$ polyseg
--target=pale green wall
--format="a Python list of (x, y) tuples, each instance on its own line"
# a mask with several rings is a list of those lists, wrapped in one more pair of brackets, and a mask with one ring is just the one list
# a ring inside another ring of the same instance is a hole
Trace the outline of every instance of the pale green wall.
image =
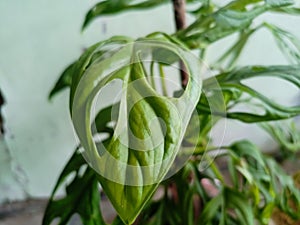
[[(68, 110), (68, 95), (67, 91), (56, 96), (51, 103), (47, 101), (47, 96), (56, 79), (65, 66), (79, 56), (83, 48), (99, 40), (107, 38), (112, 35), (122, 34), (136, 37), (141, 36), (156, 30), (163, 30), (167, 32), (172, 32), (174, 28), (172, 21), (172, 8), (168, 5), (148, 11), (126, 13), (115, 17), (107, 17), (97, 20), (81, 35), (80, 29), (85, 13), (96, 1), (68, 0), (51, 1), (45, 0), (0, 0), (0, 86), (6, 98), (7, 103), (4, 109), (7, 133), (5, 142), (0, 140), (0, 202), (6, 199), (10, 200), (23, 198), (27, 195), (33, 197), (43, 197), (49, 194), (60, 171), (76, 145), (75, 138), (70, 121)], [(278, 53), (271, 40), (262, 33), (248, 47), (247, 54), (243, 55), (240, 63), (245, 64), (249, 59), (254, 63), (280, 63), (285, 61)], [(246, 127), (238, 123), (230, 123), (229, 129), (226, 135), (226, 141), (236, 138), (244, 137), (248, 135), (263, 147), (269, 147), (271, 140), (254, 126)], [(262, 85), (257, 83), (259, 88), (268, 91), (273, 97), (285, 102), (290, 93), (294, 104), (299, 91), (287, 89), (280, 94), (274, 87), (282, 85), (275, 82), (270, 86)], [(288, 29), (293, 30), (300, 36), (300, 20), (293, 17), (282, 20), (281, 17), (275, 17), (277, 21)], [(223, 48), (223, 42), (219, 42), (213, 49), (208, 58), (214, 58), (214, 52), (218, 52), (219, 48)]]
[[(86, 12), (97, 1), (67, 0), (54, 1), (42, 0), (0, 0), (0, 85), (7, 102), (4, 109), (5, 122), (7, 131), (5, 143), (1, 140), (0, 153), (0, 202), (7, 198), (12, 199), (24, 197), (26, 192), (29, 196), (38, 197), (48, 195), (51, 190), (60, 171), (76, 145), (75, 138), (70, 121), (68, 109), (68, 92), (61, 93), (50, 102), (47, 101), (47, 96), (61, 71), (71, 62), (77, 58), (84, 48), (97, 41), (119, 34), (130, 35), (136, 37), (141, 36), (156, 30), (165, 30), (170, 33), (173, 29), (171, 8), (167, 6), (160, 7), (159, 9), (141, 12), (131, 12), (115, 17), (106, 17), (93, 23), (83, 34), (79, 32)], [(12, 158), (11, 162), (6, 160)]]

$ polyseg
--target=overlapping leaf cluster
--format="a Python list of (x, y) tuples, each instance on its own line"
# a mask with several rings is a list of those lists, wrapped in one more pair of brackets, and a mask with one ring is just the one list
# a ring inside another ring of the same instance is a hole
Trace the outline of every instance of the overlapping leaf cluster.
[[(144, 207), (134, 224), (158, 225), (205, 224), (243, 224), (247, 225), (267, 224), (276, 208), (294, 220), (299, 220), (300, 192), (295, 186), (293, 178), (287, 175), (275, 160), (265, 155), (251, 142), (244, 140), (222, 147), (222, 151), (216, 152), (215, 146), (210, 146), (208, 136), (213, 126), (223, 118), (233, 119), (246, 123), (260, 123), (281, 145), (283, 154), (296, 156), (299, 146), (299, 138), (296, 132), (285, 134), (282, 127), (268, 124), (268, 122), (292, 118), (300, 114), (300, 106), (287, 107), (276, 102), (246, 85), (244, 81), (251, 78), (264, 77), (279, 78), (300, 88), (300, 45), (296, 36), (273, 24), (266, 23), (254, 24), (255, 19), (266, 12), (298, 15), (300, 10), (294, 6), (292, 0), (238, 0), (221, 6), (209, 0), (187, 1), (191, 4), (188, 8), (197, 8), (188, 12), (195, 16), (195, 21), (186, 28), (171, 35), (162, 35), (165, 39), (186, 48), (199, 50), (202, 60), (212, 43), (233, 34), (239, 34), (236, 42), (226, 50), (212, 67), (219, 71), (216, 76), (203, 81), (202, 95), (196, 107), (201, 128), (198, 138), (185, 140), (183, 149), (188, 151), (189, 144), (196, 144), (196, 150), (187, 165), (174, 176), (160, 184), (159, 191), (163, 196), (150, 201), (151, 193), (140, 202), (134, 198), (130, 199), (132, 206)], [(42, 225), (48, 225), (57, 217), (60, 225), (66, 224), (74, 213), (78, 213), (84, 225), (106, 224), (101, 215), (98, 183), (99, 179), (103, 187), (107, 185), (106, 181), (89, 168), (77, 149), (60, 176), (49, 202)], [(262, 29), (267, 29), (276, 41), (283, 54), (291, 61), (291, 65), (249, 66), (240, 68), (236, 66), (240, 55), (252, 35)], [(88, 49), (79, 60), (70, 65), (62, 74), (50, 94), (50, 98), (65, 88), (71, 88), (71, 104), (80, 77), (104, 52), (94, 52), (100, 44), (123, 40), (125, 43), (128, 38), (114, 37)], [(154, 0), (144, 1), (105, 0), (98, 3), (87, 13), (83, 28), (100, 16), (124, 12), (130, 10), (146, 9), (171, 2)], [(110, 134), (103, 144), (108, 146), (114, 133), (110, 125), (113, 105), (99, 111), (94, 122), (98, 132)], [(132, 213), (118, 206), (118, 201), (113, 203), (119, 214), (114, 221), (114, 225), (134, 222), (123, 216)], [(73, 173), (77, 174), (66, 187), (66, 196), (58, 200), (54, 198), (58, 188), (66, 185), (64, 181)], [(224, 98), (217, 108), (212, 108), (209, 99), (221, 94)], [(242, 103), (247, 105), (247, 110), (240, 111), (235, 107)], [(208, 163), (207, 169), (200, 172), (200, 165), (204, 162)], [(227, 163), (220, 169), (220, 160)], [(144, 187), (137, 187), (135, 191), (139, 192)], [(113, 198), (112, 193), (107, 193), (109, 198)], [(141, 73), (133, 69), (130, 73)], [(169, 59), (172, 63), (178, 59)], [(160, 68), (167, 66), (161, 63)]]

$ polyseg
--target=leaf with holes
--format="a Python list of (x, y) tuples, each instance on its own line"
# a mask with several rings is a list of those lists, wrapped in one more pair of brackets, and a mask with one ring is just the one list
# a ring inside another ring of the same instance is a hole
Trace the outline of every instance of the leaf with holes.
[[(204, 81), (205, 90), (215, 91), (218, 93), (220, 87), (224, 94), (231, 93), (231, 99), (232, 98), (237, 104), (240, 100), (246, 102), (242, 98), (242, 93), (250, 96), (252, 100), (256, 100), (259, 104), (255, 103), (264, 113), (244, 112), (234, 111), (234, 109), (227, 111), (227, 113), (220, 111), (213, 112), (214, 114), (232, 119), (236, 119), (245, 122), (250, 123), (268, 121), (285, 119), (293, 117), (300, 113), (300, 106), (295, 106), (287, 107), (279, 104), (241, 82), (244, 80), (256, 77), (274, 77), (282, 79), (289, 82), (299, 88), (300, 88), (300, 65), (288, 65), (286, 66), (251, 66), (238, 69), (218, 75), (214, 78), (210, 78)], [(211, 112), (208, 105), (204, 101), (200, 101), (196, 108), (201, 112), (210, 114)], [(212, 90), (215, 83), (215, 78), (216, 78), (220, 86), (216, 90)], [(234, 99), (232, 96), (237, 96)], [(248, 107), (251, 103), (249, 101)]]
[[(201, 67), (199, 61), (192, 55), (183, 49), (173, 44), (169, 38), (159, 36), (158, 38), (145, 38), (126, 44), (129, 39), (117, 39), (100, 43), (97, 47), (87, 51), (77, 64), (88, 66), (78, 67), (78, 74), (73, 80), (71, 91), (71, 111), (73, 124), (81, 143), (85, 150), (83, 155), (97, 173), (104, 191), (107, 195), (125, 224), (132, 224), (139, 213), (155, 191), (157, 187), (169, 170), (179, 150), (184, 134), (201, 93)], [(143, 65), (143, 60), (147, 60), (157, 48), (163, 48), (178, 55), (185, 64), (191, 80), (180, 98), (173, 98), (159, 94), (148, 82), (147, 75)], [(93, 137), (93, 133), (90, 122), (94, 99), (104, 86), (115, 79), (122, 79), (123, 87), (119, 94), (121, 99), (120, 103), (116, 109), (111, 110), (118, 110), (118, 118), (111, 141), (105, 146), (96, 146)], [(112, 43), (114, 47), (111, 53), (98, 59), (94, 55), (103, 48), (108, 48)], [(94, 58), (93, 62), (89, 64), (85, 63), (87, 59)]]
[[(67, 223), (75, 213), (78, 213), (81, 218), (82, 223), (85, 225), (106, 225), (102, 217), (100, 209), (100, 194), (98, 188), (98, 183), (95, 172), (91, 168), (87, 167), (83, 175), (79, 175), (79, 170), (83, 165), (87, 165), (81, 154), (77, 150), (67, 164), (59, 178), (57, 183), (54, 189), (46, 209), (43, 220), (42, 225), (50, 225), (54, 219), (59, 218), (59, 225), (63, 225)], [(56, 200), (54, 198), (57, 190), (72, 173), (75, 173), (76, 175), (71, 182), (66, 188), (66, 196), (60, 199)]]

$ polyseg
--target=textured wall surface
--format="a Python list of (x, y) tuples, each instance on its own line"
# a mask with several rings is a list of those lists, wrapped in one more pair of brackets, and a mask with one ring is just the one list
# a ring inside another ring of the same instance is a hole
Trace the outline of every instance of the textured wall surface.
[[(68, 110), (68, 95), (67, 91), (56, 96), (50, 103), (47, 99), (48, 93), (63, 69), (80, 55), (84, 48), (98, 41), (114, 35), (121, 34), (137, 37), (158, 30), (165, 30), (170, 33), (173, 29), (171, 8), (167, 6), (148, 11), (126, 13), (116, 17), (105, 17), (92, 24), (84, 33), (79, 32), (86, 12), (97, 1), (66, 0), (58, 1), (36, 0), (1, 0), (0, 5), (0, 13), (1, 17), (0, 24), (0, 86), (6, 100), (6, 104), (3, 109), (6, 131), (5, 142), (0, 139), (0, 202), (9, 199), (19, 199), (27, 196), (40, 197), (47, 196), (53, 187), (55, 181), (64, 164), (72, 153), (76, 145), (75, 136), (72, 128)], [(103, 98), (103, 105), (111, 94), (106, 94), (109, 96)], [(144, 16), (151, 19), (142, 20)]]
[[(6, 104), (3, 110), (5, 121), (6, 134), (5, 139), (0, 139), (0, 202), (7, 200), (21, 199), (27, 197), (43, 197), (49, 194), (60, 171), (76, 145), (76, 139), (72, 129), (68, 111), (68, 95), (67, 91), (58, 95), (50, 102), (46, 99), (49, 91), (55, 82), (60, 72), (70, 63), (77, 58), (84, 48), (97, 41), (119, 34), (128, 35), (136, 37), (148, 34), (156, 30), (163, 30), (171, 33), (174, 29), (172, 10), (169, 4), (152, 10), (124, 13), (115, 17), (105, 17), (94, 22), (84, 33), (80, 33), (80, 29), (85, 13), (97, 1), (65, 0), (56, 1), (38, 0), (0, 0), (0, 50), (0, 87), (6, 99)], [(247, 51), (240, 60), (240, 64), (282, 64), (286, 62), (275, 46), (272, 38), (263, 31), (253, 37), (247, 47)], [(234, 122), (228, 122), (225, 134), (225, 143), (237, 138), (249, 137), (265, 149), (268, 150), (275, 147), (270, 138), (254, 125), (249, 126)], [(294, 104), (299, 102), (299, 91), (276, 81), (269, 85), (265, 85), (265, 81), (248, 81), (258, 89), (286, 104)], [(300, 38), (299, 18), (290, 17), (283, 20), (281, 16), (271, 17), (264, 15), (264, 19), (275, 21), (289, 30), (294, 31)], [(224, 47), (224, 43), (231, 42), (231, 38), (215, 44), (208, 55), (208, 59), (215, 59), (215, 52)], [(113, 93), (106, 93), (101, 104), (106, 104), (109, 96), (113, 96)]]

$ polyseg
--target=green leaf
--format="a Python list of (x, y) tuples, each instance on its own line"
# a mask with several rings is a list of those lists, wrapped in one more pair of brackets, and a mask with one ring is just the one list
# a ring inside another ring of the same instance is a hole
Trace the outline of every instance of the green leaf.
[[(52, 89), (50, 93), (48, 98), (50, 99), (55, 95), (66, 88), (71, 87), (73, 76), (78, 73), (78, 68), (81, 68), (88, 65), (93, 62), (94, 59), (101, 56), (106, 53), (107, 53), (107, 50), (102, 50), (104, 51), (99, 51), (94, 53), (93, 57), (89, 58), (90, 54), (90, 52), (85, 52), (83, 55), (84, 57), (74, 62), (66, 68), (60, 76), (54, 87)], [(96, 49), (99, 45), (103, 44), (103, 42), (100, 42), (96, 44), (92, 48), (91, 46), (90, 50), (94, 48)], [(121, 37), (119, 36), (115, 36), (108, 40), (116, 40), (121, 39)], [(126, 38), (122, 36), (122, 40)], [(82, 74), (84, 71), (83, 69)]]
[[(242, 81), (250, 78), (268, 76), (279, 78), (289, 82), (300, 88), (300, 65), (293, 65), (289, 66), (251, 66), (238, 69), (215, 76), (223, 93), (232, 92), (231, 99), (238, 103), (240, 99), (245, 102), (242, 98), (242, 94), (248, 94), (263, 113), (241, 112), (231, 110), (226, 113), (222, 112), (213, 112), (214, 114), (225, 117), (238, 120), (249, 123), (285, 119), (293, 117), (300, 113), (300, 106), (289, 107), (280, 105), (272, 100), (251, 88), (243, 84)], [(204, 90), (215, 91), (211, 89), (215, 82), (216, 81), (211, 78), (204, 81)], [(199, 102), (197, 109), (203, 113), (211, 113), (209, 109), (209, 105), (205, 105), (205, 102)], [(239, 93), (238, 95), (234, 94), (235, 92)], [(216, 92), (220, 91), (218, 88)], [(247, 105), (250, 105), (249, 101)], [(257, 105), (258, 101), (260, 105)]]
[(266, 130), (274, 139), (280, 145), (282, 153), (286, 154), (287, 151), (290, 151), (291, 153), (295, 153), (299, 151), (300, 149), (300, 132), (297, 128), (294, 122), (289, 124), (282, 122), (277, 122), (279, 123), (274, 123), (272, 124), (268, 123), (264, 123), (260, 124), (262, 128)]
[(257, 30), (258, 29), (251, 29), (240, 33), (240, 34), (236, 42), (217, 60), (216, 59), (216, 63), (214, 63), (215, 66), (213, 67), (220, 67), (225, 60), (227, 61), (227, 64), (222, 67), (227, 69), (225, 70), (229, 70), (233, 69), (237, 61), (241, 54), (249, 39)]
[[(259, 148), (252, 143), (246, 140), (233, 143), (233, 144), (227, 148), (230, 152), (230, 158), (229, 165), (231, 177), (236, 188), (243, 191), (248, 196), (253, 200), (253, 205), (258, 208), (256, 213), (259, 215), (264, 214), (264, 220), (267, 216), (266, 212), (261, 211), (270, 204), (274, 204), (274, 192), (270, 180), (269, 175), (269, 171), (265, 162), (265, 158), (262, 154)], [(261, 203), (261, 199), (264, 199), (264, 203)]]
[(266, 0), (265, 4), (261, 4), (265, 1), (257, 0), (240, 0), (238, 1), (232, 1), (225, 6), (214, 12), (201, 14), (197, 20), (185, 29), (177, 32), (175, 35), (184, 43), (191, 48), (206, 48), (210, 44), (220, 39), (230, 35), (237, 32), (240, 32), (250, 27), (254, 19), (256, 18), (265, 12), (270, 11), (278, 11), (282, 10), (289, 11), (287, 6), (293, 4), (293, 1), (289, 0)]
[(252, 158), (263, 167), (265, 166), (265, 164), (263, 156), (260, 151), (258, 147), (251, 142), (247, 140), (244, 140), (233, 143), (228, 149), (232, 151), (233, 151), (233, 153), (237, 155), (238, 158), (247, 158), (251, 157)]
[(265, 0), (268, 5), (275, 7), (280, 7), (289, 5), (294, 4), (294, 1), (292, 0)]
[(249, 27), (254, 19), (263, 13), (267, 11), (269, 7), (266, 5), (255, 7), (253, 9), (245, 11), (246, 10), (236, 10), (232, 9), (230, 3), (228, 5), (211, 14), (201, 17), (195, 21), (195, 22), (185, 29), (176, 33), (176, 36), (183, 42), (191, 48), (204, 48), (208, 45), (218, 40), (234, 33), (240, 31)]
[(67, 67), (63, 72), (59, 78), (55, 85), (52, 89), (49, 95), (49, 99), (52, 99), (54, 95), (55, 95), (59, 92), (66, 88), (71, 86), (73, 73), (73, 68), (75, 64), (76, 63), (73, 63)]
[(269, 29), (273, 35), (276, 41), (278, 46), (280, 49), (285, 55), (290, 62), (294, 64), (299, 64), (300, 62), (300, 41), (296, 36), (291, 33), (276, 26), (271, 24), (265, 23), (265, 27)]
[[(295, 184), (295, 182), (292, 177), (286, 174), (283, 170), (273, 159), (269, 158), (266, 161), (269, 169), (270, 171), (270, 175), (272, 183), (276, 193), (276, 204), (282, 211), (286, 213), (294, 219), (300, 219), (299, 211), (300, 207), (300, 190)], [(291, 202), (293, 202), (295, 207), (291, 207)]]
[(299, 15), (300, 13), (300, 8), (290, 7), (284, 7), (280, 8), (276, 8), (271, 11), (273, 12), (282, 13), (292, 15)]
[[(191, 55), (171, 42), (169, 37), (164, 39), (160, 37), (159, 39), (148, 38), (140, 39), (136, 42), (122, 45), (128, 39), (103, 42), (95, 48), (93, 45), (76, 64), (84, 66), (77, 68), (78, 73), (73, 80), (71, 90), (72, 116), (73, 124), (83, 147), (85, 157), (99, 174), (99, 179), (104, 191), (109, 198), (119, 215), (125, 224), (132, 224), (141, 210), (151, 197), (155, 190), (170, 168), (178, 152), (187, 126), (201, 93), (200, 65), (198, 61)], [(181, 98), (171, 98), (161, 95), (152, 88), (148, 82), (140, 57), (151, 53), (158, 47), (167, 49), (178, 55), (185, 64), (190, 75), (190, 80)], [(123, 79), (123, 85), (120, 104), (118, 110), (118, 117), (113, 136), (108, 145), (97, 148), (93, 140), (90, 123), (91, 117), (90, 113), (93, 101), (98, 92), (108, 83), (115, 79)], [(94, 56), (95, 52), (101, 51), (101, 47), (108, 48), (112, 43), (115, 50), (107, 57), (103, 57), (87, 66), (86, 62)]]
[[(215, 197), (206, 204), (204, 208), (200, 218), (201, 224), (233, 224), (230, 222), (234, 216), (232, 213), (228, 213), (228, 210), (233, 210), (237, 215), (235, 219), (239, 222), (236, 224), (254, 225), (254, 214), (250, 204), (249, 200), (246, 196), (234, 189), (229, 188), (225, 186), (222, 191)], [(220, 211), (222, 218), (216, 218)], [(214, 220), (219, 222), (215, 223), (213, 222)]]
[(256, 6), (261, 3), (265, 1), (261, 0), (240, 0), (238, 1), (231, 1), (227, 6), (227, 8), (229, 8), (233, 10), (238, 10), (242, 11), (246, 10), (246, 7), (252, 6), (250, 7)]
[(234, 209), (237, 215), (237, 220), (239, 220), (241, 225), (242, 224), (249, 225), (253, 225), (255, 224), (254, 219), (254, 214), (250, 204), (249, 200), (246, 196), (234, 189), (226, 188), (225, 188), (223, 192), (223, 193), (225, 200), (225, 207), (229, 209)]
[(97, 114), (94, 124), (96, 128), (96, 133), (103, 133), (101, 132), (112, 133), (113, 131), (113, 129), (109, 127), (108, 128), (108, 123), (111, 122), (116, 122), (117, 120), (118, 115), (117, 114), (119, 107), (119, 103), (116, 103), (116, 104), (109, 106), (103, 109)]
[[(59, 218), (59, 225), (63, 225), (67, 224), (71, 217), (77, 212), (81, 218), (82, 223), (85, 225), (105, 225), (104, 221), (101, 214), (100, 207), (100, 193), (98, 189), (98, 183), (95, 172), (88, 167), (85, 170), (84, 174), (81, 176), (79, 172), (83, 165), (87, 165), (81, 154), (77, 150), (67, 164), (59, 178), (55, 187), (53, 191), (45, 212), (43, 220), (42, 225), (50, 225), (54, 219)], [(66, 196), (60, 199), (56, 200), (54, 197), (57, 190), (71, 174), (75, 174), (75, 176), (71, 182), (66, 187)]]
[(224, 199), (222, 194), (219, 194), (206, 204), (201, 214), (201, 216), (199, 220), (203, 224), (212, 224), (212, 222), (215, 217), (218, 213), (218, 212), (224, 203)]
[(119, 216), (117, 216), (114, 220), (112, 224), (110, 225), (124, 225), (123, 221), (121, 220)]
[(86, 50), (82, 55), (77, 61), (74, 66), (72, 77), (72, 81), (70, 97), (70, 111), (73, 104), (73, 99), (74, 93), (79, 82), (81, 78), (86, 71), (86, 70), (95, 59), (95, 57), (101, 58), (104, 53), (107, 53), (107, 50), (100, 47), (114, 43), (120, 45), (128, 43), (132, 41), (132, 39), (124, 36), (114, 36), (109, 39), (95, 44)]
[(168, 2), (170, 1), (166, 0), (146, 0), (136, 3), (132, 3), (135, 1), (131, 0), (105, 0), (107, 1), (102, 1), (98, 3), (93, 7), (90, 9), (85, 18), (84, 25), (83, 23), (82, 30), (86, 28), (92, 21), (98, 17), (105, 15), (107, 15), (124, 12), (130, 10), (143, 9), (147, 9), (155, 7)]

